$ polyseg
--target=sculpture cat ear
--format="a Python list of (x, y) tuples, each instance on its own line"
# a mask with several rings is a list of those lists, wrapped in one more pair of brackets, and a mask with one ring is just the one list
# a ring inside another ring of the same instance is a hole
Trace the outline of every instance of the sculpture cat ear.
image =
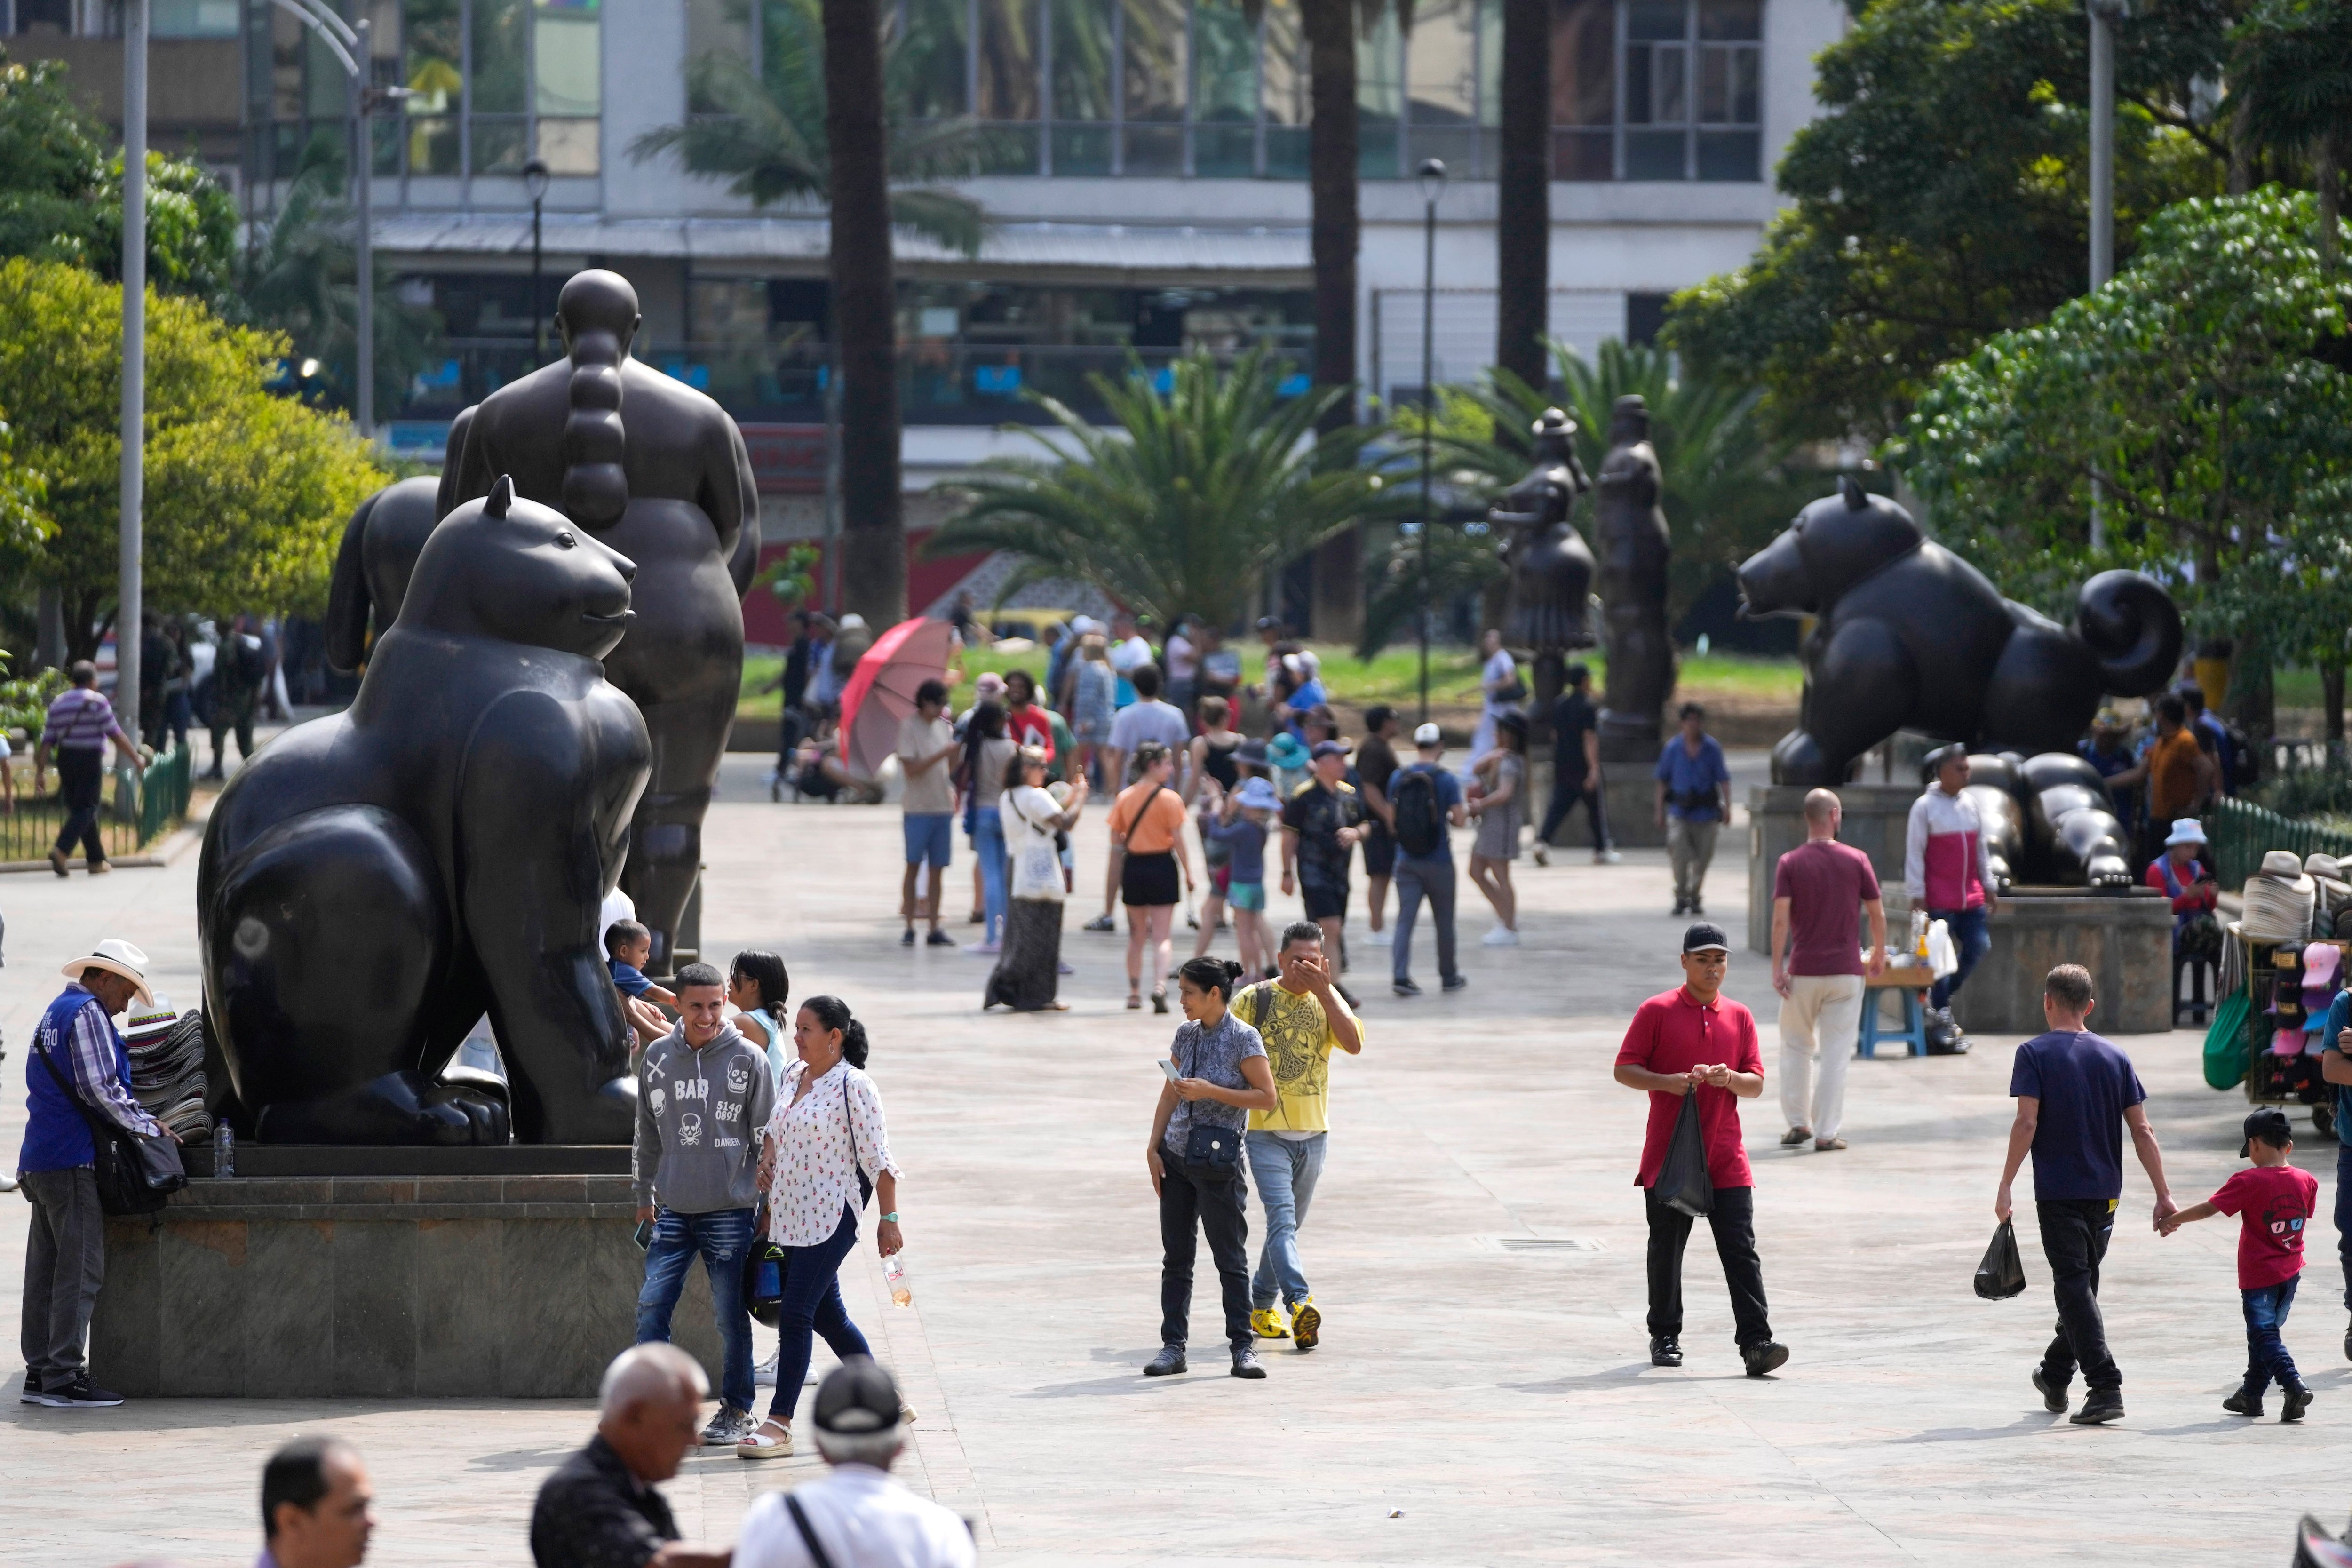
[(498, 520), (506, 517), (515, 499), (515, 488), (511, 476), (502, 474), (495, 481), (484, 501), (483, 517)]
[(1857, 479), (1851, 473), (1841, 477), (1840, 489), (1849, 510), (1865, 510), (1869, 504), (1868, 496)]

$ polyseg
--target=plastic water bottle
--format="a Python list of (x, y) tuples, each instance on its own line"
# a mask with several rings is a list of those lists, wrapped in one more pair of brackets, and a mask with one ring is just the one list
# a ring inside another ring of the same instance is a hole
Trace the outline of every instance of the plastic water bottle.
[(215, 1176), (226, 1179), (235, 1175), (235, 1142), (233, 1128), (224, 1120), (216, 1126), (215, 1142)]
[(906, 1307), (911, 1304), (911, 1291), (906, 1280), (906, 1271), (901, 1253), (894, 1253), (884, 1258), (884, 1272), (893, 1304), (898, 1307)]
[(1926, 910), (1915, 909), (1911, 913), (1911, 948), (1914, 956), (1923, 960), (1927, 956), (1927, 940), (1928, 920)]

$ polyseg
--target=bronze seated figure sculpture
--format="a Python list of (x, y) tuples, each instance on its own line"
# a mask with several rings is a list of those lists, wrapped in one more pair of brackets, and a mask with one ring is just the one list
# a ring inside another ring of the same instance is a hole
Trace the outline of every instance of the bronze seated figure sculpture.
[[(247, 763), (224, 791), (208, 821), (199, 866), (198, 916), (206, 1016), (233, 1092), (215, 1111), (257, 1142), (413, 1144), (625, 1142), (635, 1115), (628, 1027), (604, 963), (599, 908), (614, 883), (653, 751), (639, 710), (606, 680), (602, 663), (630, 627), (633, 563), (552, 510), (520, 500), (502, 476), (484, 500), (461, 506), (432, 530), (407, 578), (398, 616), (377, 643), (351, 709), (297, 726)], [(456, 1047), (487, 1010), (508, 1068), (509, 1089), (442, 1079)]]

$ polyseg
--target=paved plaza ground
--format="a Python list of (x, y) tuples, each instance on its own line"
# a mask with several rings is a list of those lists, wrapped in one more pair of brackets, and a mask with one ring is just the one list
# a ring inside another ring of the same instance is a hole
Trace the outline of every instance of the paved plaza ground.
[[(1123, 940), (1076, 931), (1103, 867), (1100, 812), (1079, 830), (1081, 897), (1067, 921), (1073, 1012), (1052, 1017), (979, 1014), (984, 960), (896, 945), (897, 810), (770, 805), (753, 758), (732, 758), (709, 823), (707, 947), (782, 950), (797, 995), (838, 992), (867, 1020), (898, 1155), (914, 1308), (887, 1308), (869, 1241), (844, 1277), (852, 1309), (921, 1414), (902, 1478), (971, 1518), (990, 1563), (2284, 1563), (2299, 1511), (2341, 1519), (2352, 1484), (2333, 1473), (2352, 1425), (2332, 1226), (2316, 1226), (2312, 1273), (2287, 1337), (2320, 1396), (2305, 1426), (2248, 1425), (2218, 1408), (2245, 1355), (2226, 1220), (2156, 1238), (2145, 1177), (2130, 1168), (2104, 1295), (2130, 1415), (2115, 1428), (2077, 1429), (2045, 1413), (2025, 1377), (2052, 1326), (2046, 1266), (2028, 1248), (2029, 1296), (1990, 1304), (1971, 1295), (2008, 1122), (2011, 1039), (1982, 1039), (1969, 1057), (1854, 1063), (1843, 1154), (1780, 1150), (1773, 1002), (1762, 962), (1744, 949), (1744, 831), (1727, 832), (1708, 904), (1734, 934), (1730, 993), (1759, 1010), (1769, 1084), (1746, 1115), (1772, 1324), (1793, 1359), (1768, 1381), (1741, 1376), (1719, 1272), (1702, 1232), (1690, 1253), (1685, 1368), (1652, 1370), (1644, 1350), (1642, 1205), (1632, 1181), (1644, 1105), (1609, 1072), (1630, 1009), (1678, 977), (1663, 854), (1520, 867), (1526, 945), (1484, 949), (1485, 906), (1464, 883), (1466, 993), (1440, 997), (1425, 934), (1415, 971), (1431, 994), (1409, 1004), (1388, 995), (1385, 950), (1354, 946), (1369, 1046), (1335, 1069), (1331, 1152), (1303, 1247), (1327, 1329), (1313, 1355), (1273, 1350), (1263, 1384), (1224, 1376), (1205, 1253), (1190, 1376), (1148, 1383), (1137, 1374), (1157, 1343), (1158, 1226), (1141, 1154), (1173, 1019), (1121, 1010)], [(526, 1563), (525, 1525), (536, 1483), (593, 1425), (586, 1403), (149, 1402), (96, 1413), (0, 1405), (0, 1561), (69, 1568), (154, 1558), (212, 1566), (253, 1559), (259, 1459), (291, 1432), (329, 1429), (352, 1439), (373, 1467), (383, 1513), (373, 1563)], [(63, 958), (111, 933), (145, 946), (175, 999), (194, 998), (194, 850), (162, 869), (0, 879), (8, 937), (0, 1012), (10, 1050), (0, 1146), (21, 1135), (23, 1049)], [(2202, 1086), (2194, 1032), (2130, 1038), (2181, 1201), (2201, 1198), (2234, 1169), (2242, 1100)], [(667, 1490), (688, 1533), (726, 1539), (754, 1496), (819, 1469), (815, 1456), (756, 1467), (724, 1453), (695, 1458)], [(14, 1324), (26, 1208), (0, 1198), (0, 1322)], [(2295, 1158), (2333, 1188), (2334, 1150), (2306, 1143)]]

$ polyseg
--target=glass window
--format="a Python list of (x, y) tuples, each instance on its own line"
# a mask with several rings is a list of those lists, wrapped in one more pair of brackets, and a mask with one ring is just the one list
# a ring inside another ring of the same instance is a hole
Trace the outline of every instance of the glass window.
[(1300, 0), (1269, 0), (1264, 9), (1261, 52), (1261, 104), (1265, 123), (1265, 174), (1272, 178), (1304, 179), (1307, 173), (1311, 94)]
[(887, 66), (892, 94), (909, 118), (919, 121), (954, 118), (967, 112), (966, 47), (970, 11), (965, 0), (901, 0), (895, 12), (896, 38)]
[(412, 95), (404, 101), (408, 119), (407, 162), (410, 173), (421, 174), (454, 174), (459, 172), (460, 147), (459, 119), (464, 99), (462, 16), (459, 0), (408, 0), (404, 12), (403, 75)]
[(1409, 159), (1414, 163), (1431, 155), (1442, 159), (1456, 177), (1469, 177), (1476, 172), (1479, 55), (1478, 0), (1432, 0), (1418, 6), (1408, 44), (1406, 110), (1412, 126)]
[(1757, 181), (1761, 179), (1762, 0), (1555, 0), (1552, 43), (1554, 177), (1565, 180), (1681, 180)]
[(533, 64), (534, 75), (533, 110), (539, 114), (563, 117), (593, 116), (601, 111), (601, 32), (598, 0), (534, 0)]
[(1243, 177), (1255, 174), (1259, 92), (1256, 60), (1258, 31), (1234, 0), (1199, 0), (1193, 13), (1193, 52), (1196, 75), (1193, 89), (1194, 173), (1201, 177)]
[(1055, 122), (1051, 143), (1052, 169), (1056, 174), (1100, 176), (1112, 173), (1113, 92), (1116, 44), (1112, 9), (1102, 0), (1044, 0), (1050, 26), (1051, 117)]
[(1394, 11), (1383, 7), (1378, 23), (1370, 35), (1358, 34), (1359, 174), (1360, 178), (1394, 178), (1399, 174), (1396, 129), (1402, 110), (1402, 58)]
[(213, 37), (235, 37), (238, 31), (238, 0), (151, 0), (150, 17), (151, 36), (160, 38)]
[[(750, 16), (750, 0), (686, 0), (688, 112), (692, 114), (719, 114), (726, 110), (709, 90), (709, 73), (713, 63), (731, 61), (749, 66), (756, 59)], [(475, 0), (478, 17), (485, 0)], [(479, 43), (477, 47), (478, 101)]]
[[(526, 0), (471, 0), (472, 86), (470, 108), (475, 114), (520, 115), (528, 110), (530, 7)], [(478, 169), (482, 153), (477, 148)]]
[(339, 60), (321, 37), (306, 30), (305, 47), (306, 59), (304, 103), (308, 115), (314, 120), (345, 119), (349, 113), (348, 76)]
[(599, 121), (593, 119), (564, 119), (541, 118), (536, 121), (535, 153), (547, 163), (553, 175), (594, 175), (599, 170)]
[(983, 121), (1032, 121), (1039, 117), (1039, 74), (1036, 31), (1040, 11), (1036, 0), (977, 0), (979, 17), (976, 117)]
[(1183, 0), (1119, 0), (1123, 15), (1124, 118), (1129, 121), (1181, 121), (1183, 117), (1188, 50), (1188, 8)]

